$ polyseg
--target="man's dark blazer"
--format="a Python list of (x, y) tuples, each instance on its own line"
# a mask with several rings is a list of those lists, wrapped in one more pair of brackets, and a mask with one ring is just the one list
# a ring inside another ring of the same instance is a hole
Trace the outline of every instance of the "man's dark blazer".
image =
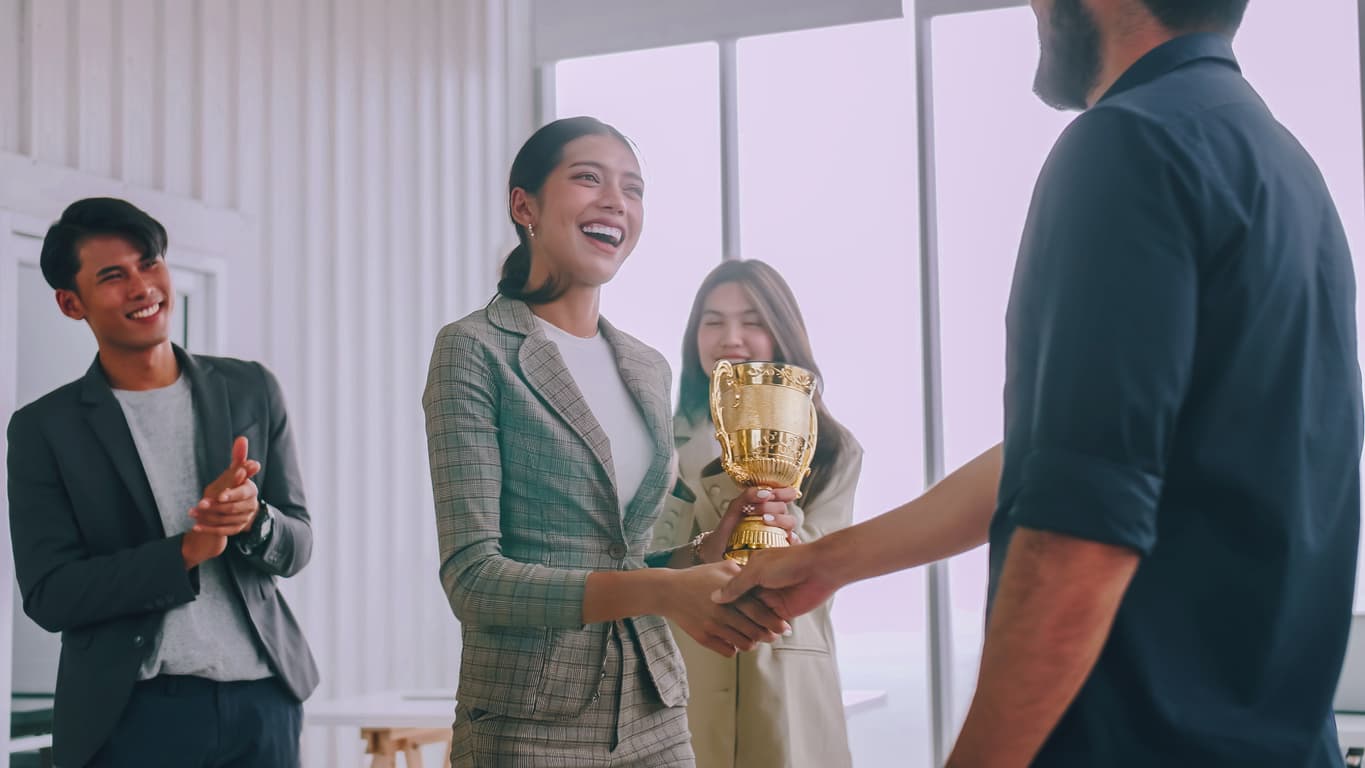
[[(196, 599), (199, 571), (184, 569), (180, 536), (167, 537), (151, 489), (122, 410), (97, 359), (83, 377), (16, 411), (8, 427), (8, 498), (16, 572), (26, 614), (45, 629), (63, 634), (54, 708), (54, 759), (58, 766), (85, 765), (113, 732), (167, 610)], [(274, 673), (301, 702), (316, 687), (319, 673), (295, 618), (276, 589), (275, 577), (297, 574), (311, 558), (312, 536), (292, 437), (278, 381), (259, 363), (189, 354), (177, 347), (174, 351), (191, 386), (195, 414), (197, 484), (203, 488), (229, 466), (233, 438), (242, 434), (249, 440), (249, 456), (262, 464), (256, 482), (261, 500), (275, 510), (271, 539), (247, 556), (231, 541), (222, 555)]]

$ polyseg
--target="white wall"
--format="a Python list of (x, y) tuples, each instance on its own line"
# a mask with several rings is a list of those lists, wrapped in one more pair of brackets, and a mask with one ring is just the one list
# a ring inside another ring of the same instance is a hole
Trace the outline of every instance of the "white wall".
[[(137, 203), (141, 190), (239, 212), (246, 231), (227, 257), (228, 319), (224, 353), (266, 361), (284, 383), (301, 449), (316, 537), (314, 563), (284, 588), (320, 659), (323, 697), (395, 687), (454, 686), (459, 634), (437, 582), (437, 557), (419, 397), (432, 341), (439, 326), (479, 306), (493, 291), (496, 267), (511, 238), (502, 203), (510, 157), (532, 127), (527, 15), (524, 0), (0, 0), (0, 152), (31, 160), (57, 177), (72, 170), (128, 185), (119, 191)], [(54, 220), (64, 200), (34, 214)], [(172, 244), (193, 235), (171, 230)]]

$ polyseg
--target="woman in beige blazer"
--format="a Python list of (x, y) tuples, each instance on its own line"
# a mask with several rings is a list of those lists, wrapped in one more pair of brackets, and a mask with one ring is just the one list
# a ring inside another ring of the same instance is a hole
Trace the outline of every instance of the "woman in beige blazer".
[[(830, 611), (830, 602), (792, 622), (792, 634), (732, 657), (718, 656), (675, 631), (685, 662), (691, 694), (688, 715), (698, 768), (841, 768), (850, 762)], [(655, 549), (720, 535), (719, 524), (742, 491), (719, 467), (719, 447), (708, 411), (709, 375), (717, 360), (771, 360), (799, 365), (818, 373), (803, 320), (791, 289), (773, 268), (759, 260), (725, 262), (710, 273), (698, 291), (684, 337), (679, 406), (674, 421), (678, 481), (653, 532)], [(851, 523), (854, 494), (860, 471), (862, 450), (851, 434), (833, 418), (817, 394), (819, 436), (810, 474), (799, 502), (787, 506), (796, 521), (793, 537), (808, 542)]]

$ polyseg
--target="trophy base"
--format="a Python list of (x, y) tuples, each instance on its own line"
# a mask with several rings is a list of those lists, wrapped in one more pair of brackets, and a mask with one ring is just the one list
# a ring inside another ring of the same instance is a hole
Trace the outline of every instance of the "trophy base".
[(773, 548), (781, 548), (789, 546), (786, 530), (780, 527), (767, 525), (760, 516), (745, 517), (736, 527), (728, 541), (724, 557), (742, 565), (747, 564), (750, 551)]

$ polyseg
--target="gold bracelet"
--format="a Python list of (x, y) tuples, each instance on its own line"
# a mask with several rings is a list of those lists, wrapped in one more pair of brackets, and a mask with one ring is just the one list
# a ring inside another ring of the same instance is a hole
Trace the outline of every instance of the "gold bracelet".
[(694, 565), (700, 565), (706, 563), (701, 553), (701, 546), (712, 531), (708, 530), (697, 534), (690, 542), (690, 549)]

